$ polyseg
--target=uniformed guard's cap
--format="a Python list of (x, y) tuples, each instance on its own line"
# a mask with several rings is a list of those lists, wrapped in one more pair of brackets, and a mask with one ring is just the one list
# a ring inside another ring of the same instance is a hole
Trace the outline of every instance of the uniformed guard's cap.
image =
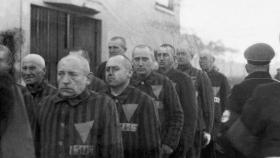
[(269, 64), (273, 57), (274, 57), (275, 53), (273, 49), (270, 45), (263, 43), (257, 43), (252, 45), (245, 50), (244, 55), (247, 60), (248, 63), (254, 65), (265, 65)]

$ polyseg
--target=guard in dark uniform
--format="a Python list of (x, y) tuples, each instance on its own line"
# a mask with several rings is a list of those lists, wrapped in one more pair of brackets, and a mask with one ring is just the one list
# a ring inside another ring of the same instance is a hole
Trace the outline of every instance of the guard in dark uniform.
[[(256, 88), (252, 96), (244, 106), (240, 121), (243, 125), (243, 129), (240, 128), (237, 130), (242, 131), (241, 136), (245, 134), (251, 136), (249, 137), (240, 137), (239, 143), (244, 145), (251, 147), (251, 149), (248, 153), (248, 157), (261, 158), (279, 158), (280, 156), (280, 114), (279, 116), (280, 110), (280, 83), (270, 83), (268, 84), (262, 85)], [(254, 143), (246, 143), (250, 137), (252, 138), (256, 138), (255, 141), (250, 141)]]
[[(225, 75), (221, 73), (216, 70), (217, 68), (214, 66), (215, 58), (210, 52), (204, 51), (200, 54), (200, 56), (199, 63), (202, 70), (206, 72), (211, 81), (214, 95), (215, 113), (215, 117), (212, 135), (212, 139), (210, 143), (206, 148), (202, 150), (202, 157), (210, 157), (211, 154), (213, 158), (214, 157), (217, 157), (215, 153), (219, 154), (221, 151), (219, 149), (217, 142), (217, 138), (219, 134), (220, 130), (221, 122), (221, 117), (225, 109), (225, 108), (227, 101), (227, 96), (229, 93), (230, 87), (227, 79)], [(219, 150), (219, 152), (216, 152), (216, 150)]]
[[(247, 63), (245, 67), (249, 75), (241, 83), (234, 86), (229, 97), (229, 103), (228, 108), (230, 112), (230, 116), (229, 121), (225, 123), (226, 128), (230, 128), (227, 132), (228, 137), (229, 141), (236, 137), (235, 135), (241, 130), (232, 130), (238, 128), (234, 127), (237, 126), (239, 129), (241, 125), (240, 125), (238, 121), (241, 114), (244, 106), (246, 102), (251, 96), (256, 87), (262, 84), (274, 82), (274, 81), (269, 73), (269, 64), (275, 54), (273, 48), (267, 44), (263, 43), (256, 43), (249, 47), (245, 50), (244, 55), (247, 60)], [(239, 152), (234, 149), (230, 149), (231, 147), (230, 145), (227, 152), (231, 155), (235, 155), (235, 157), (245, 157), (244, 153)], [(235, 142), (240, 139), (235, 139), (234, 143)], [(246, 150), (246, 146), (242, 148)]]
[(193, 144), (197, 121), (197, 106), (195, 94), (195, 89), (191, 79), (189, 75), (183, 73), (175, 69), (174, 70), (175, 60), (175, 50), (173, 46), (169, 44), (162, 44), (156, 54), (156, 58), (158, 62), (159, 66), (158, 72), (162, 74), (167, 76), (173, 83), (175, 87), (179, 97), (184, 113), (184, 123), (183, 130), (179, 144), (175, 151), (168, 158), (185, 158), (188, 151), (192, 148)]
[(229, 103), (228, 110), (230, 110), (230, 116), (229, 125), (233, 122), (239, 117), (242, 112), (243, 107), (245, 103), (251, 96), (253, 91), (257, 86), (261, 84), (273, 82), (274, 81), (269, 73), (269, 64), (275, 54), (273, 48), (267, 44), (263, 43), (258, 43), (249, 47), (245, 50), (244, 55), (247, 60), (247, 63), (245, 67), (247, 72), (248, 72), (248, 76), (241, 83), (236, 85), (232, 88), (231, 93), (229, 97)]
[(192, 79), (195, 86), (196, 90), (198, 105), (198, 118), (199, 116), (195, 137), (194, 144), (192, 150), (189, 151), (187, 155), (192, 158), (199, 158), (200, 156), (201, 150), (203, 146), (207, 146), (210, 142), (211, 138), (211, 134), (213, 126), (214, 120), (214, 109), (213, 94), (211, 82), (209, 78), (206, 73), (193, 67), (191, 64), (191, 59), (192, 61), (193, 56), (192, 52), (184, 49), (178, 49), (176, 53), (176, 55), (178, 62), (178, 70), (179, 70), (189, 75)]

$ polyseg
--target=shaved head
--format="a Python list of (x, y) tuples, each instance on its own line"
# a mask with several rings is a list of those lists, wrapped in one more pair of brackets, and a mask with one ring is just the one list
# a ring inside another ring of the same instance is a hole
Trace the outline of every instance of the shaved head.
[(91, 75), (88, 61), (83, 57), (79, 55), (68, 55), (60, 60), (58, 64), (58, 72), (57, 76), (59, 93), (64, 97), (74, 97), (81, 94), (82, 92), (86, 90), (87, 87), (90, 83), (90, 79), (89, 75)]
[(126, 69), (130, 71), (131, 69), (132, 71), (132, 66), (131, 62), (128, 57), (127, 57), (123, 55), (119, 55), (109, 58), (108, 62), (107, 63), (107, 64), (113, 62), (122, 64)]
[(45, 73), (45, 63), (44, 58), (37, 54), (27, 54), (22, 60), (22, 69), (21, 74), (25, 84), (30, 86), (33, 85), (41, 84), (44, 79)]
[(90, 73), (90, 68), (88, 60), (87, 60), (83, 57), (79, 55), (70, 54), (66, 56), (61, 59), (58, 64), (59, 65), (67, 63), (71, 63), (80, 67), (81, 69), (86, 75)]
[(29, 62), (34, 64), (38, 66), (39, 68), (44, 69), (45, 67), (45, 60), (40, 55), (36, 54), (30, 54), (26, 55), (22, 60), (22, 63)]

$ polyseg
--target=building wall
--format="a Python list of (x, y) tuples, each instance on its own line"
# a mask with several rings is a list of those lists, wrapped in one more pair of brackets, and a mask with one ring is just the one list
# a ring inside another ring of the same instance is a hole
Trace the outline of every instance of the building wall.
[[(129, 57), (133, 47), (138, 44), (148, 44), (154, 47), (158, 47), (161, 43), (166, 42), (177, 45), (179, 34), (179, 0), (174, 0), (175, 5), (174, 8), (174, 12), (171, 14), (156, 8), (155, 0), (113, 0), (86, 0), (84, 4), (88, 6), (92, 5), (97, 6), (101, 13), (94, 15), (85, 15), (93, 18), (102, 19), (102, 60), (106, 60), (108, 56), (107, 43), (110, 38), (114, 36), (124, 36), (127, 40), (128, 49), (127, 53)], [(62, 8), (58, 8), (43, 2), (43, 0), (1, 0), (0, 11), (0, 32), (8, 29), (17, 28), (21, 28), (23, 31), (24, 43), (19, 51), (18, 60), (23, 56), (30, 52), (30, 42), (31, 4), (62, 10)]]

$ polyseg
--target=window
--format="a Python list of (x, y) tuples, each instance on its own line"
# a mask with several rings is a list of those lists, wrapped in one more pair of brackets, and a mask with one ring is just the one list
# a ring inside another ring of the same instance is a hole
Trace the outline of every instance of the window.
[(156, 0), (156, 5), (160, 6), (166, 9), (173, 11), (174, 7), (174, 5), (173, 0)]

